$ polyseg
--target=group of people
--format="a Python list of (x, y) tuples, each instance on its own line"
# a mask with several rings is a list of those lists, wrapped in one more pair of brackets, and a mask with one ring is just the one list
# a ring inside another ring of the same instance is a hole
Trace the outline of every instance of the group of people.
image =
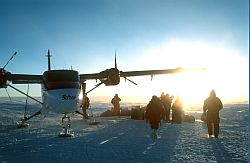
[[(182, 118), (184, 114), (183, 108), (183, 104), (182, 100), (178, 97), (176, 99), (174, 103), (172, 105), (172, 102), (174, 98), (173, 96), (169, 96), (169, 94), (164, 95), (164, 93), (162, 93), (159, 99), (156, 95), (154, 95), (148, 104), (146, 108), (145, 119), (146, 117), (146, 122), (149, 122), (152, 130), (151, 133), (151, 137), (153, 138), (157, 138), (157, 130), (161, 124), (161, 121), (166, 122), (170, 122), (170, 109), (172, 109), (172, 122), (175, 123), (180, 123), (182, 122)], [(220, 121), (219, 112), (223, 107), (223, 105), (221, 101), (216, 95), (215, 91), (213, 89), (210, 93), (209, 97), (204, 101), (203, 110), (205, 116), (206, 114), (207, 120), (207, 125), (209, 137), (212, 137), (213, 134), (215, 138), (218, 138), (219, 132), (219, 125)]]
[[(180, 97), (177, 97), (174, 103), (172, 104), (174, 97), (173, 95), (171, 96), (168, 94), (165, 95), (163, 91), (160, 97), (160, 102), (163, 108), (163, 116), (162, 118), (163, 122), (167, 122), (180, 123), (182, 122), (182, 118), (184, 113), (183, 109), (183, 105), (182, 101)], [(170, 112), (172, 109), (172, 120), (170, 120)]]
[(154, 96), (156, 95), (152, 96), (152, 97), (146, 108), (145, 119), (146, 117), (146, 122), (149, 122), (152, 130), (151, 137), (153, 138), (157, 138), (157, 130), (161, 124), (162, 119), (164, 123), (165, 122), (171, 122), (170, 119), (170, 111), (172, 108), (172, 122), (174, 122), (181, 123), (182, 119), (183, 109), (182, 103), (179, 97), (178, 96), (174, 103), (172, 106), (172, 102), (174, 98), (174, 96), (171, 96), (168, 94), (165, 95), (164, 92), (163, 92), (160, 97)]
[(160, 101), (163, 107), (163, 117), (162, 117), (164, 122), (170, 122), (170, 112), (172, 101), (174, 98), (174, 96), (171, 96), (168, 94), (165, 95), (164, 92), (163, 92), (160, 97)]
[[(171, 96), (167, 94), (162, 93), (160, 97), (158, 99), (158, 97), (154, 95), (148, 104), (146, 108), (145, 119), (146, 117), (146, 122), (149, 122), (152, 130), (151, 136), (154, 138), (157, 138), (157, 130), (161, 124), (161, 121), (166, 122), (180, 123), (182, 122), (182, 118), (184, 114), (183, 107), (183, 103), (181, 99), (182, 98), (177, 97), (174, 103), (172, 104), (174, 97), (173, 95)], [(203, 113), (207, 118), (207, 125), (209, 137), (212, 137), (213, 134), (215, 138), (218, 138), (219, 133), (219, 129), (220, 119), (219, 112), (223, 107), (223, 105), (221, 101), (216, 95), (215, 91), (213, 89), (210, 93), (209, 97), (204, 101), (203, 109)], [(114, 115), (120, 115), (120, 103), (121, 99), (119, 98), (118, 94), (115, 94), (111, 101), (114, 107), (113, 106), (112, 113)], [(89, 98), (86, 96), (84, 96), (82, 107), (84, 119), (88, 117), (87, 112), (86, 112), (89, 106)], [(172, 108), (172, 120), (170, 120), (170, 112)]]

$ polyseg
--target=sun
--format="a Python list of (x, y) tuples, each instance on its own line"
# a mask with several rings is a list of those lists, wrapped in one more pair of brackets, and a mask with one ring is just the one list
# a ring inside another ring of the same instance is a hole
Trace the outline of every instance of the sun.
[(173, 92), (176, 96), (180, 96), (182, 99), (185, 105), (188, 105), (201, 104), (207, 96), (209, 91), (213, 88), (212, 87), (207, 79), (207, 75), (206, 72), (198, 71), (200, 72), (187, 72), (182, 74), (176, 75), (175, 81), (177, 81), (172, 85), (174, 89)]

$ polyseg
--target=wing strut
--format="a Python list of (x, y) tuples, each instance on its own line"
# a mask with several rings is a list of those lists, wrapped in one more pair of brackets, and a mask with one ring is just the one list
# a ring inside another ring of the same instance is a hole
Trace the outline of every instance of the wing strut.
[[(20, 128), (28, 127), (30, 125), (26, 123), (25, 122), (27, 121), (35, 116), (36, 116), (42, 113), (41, 110), (41, 109), (32, 115), (28, 117), (27, 118), (25, 114), (23, 119), (20, 120), (23, 121), (19, 124), (18, 125), (19, 129)], [(43, 104), (43, 103), (30, 96), (27, 94), (16, 88), (11, 85), (6, 85), (9, 86), (15, 90), (19, 92), (28, 97), (37, 102), (41, 104)], [(26, 106), (27, 104), (27, 98), (26, 100)]]
[(138, 84), (129, 79), (125, 77), (124, 76), (126, 82), (126, 80), (127, 80), (136, 85)]
[[(40, 109), (39, 111), (28, 117), (25, 116), (22, 120), (21, 118), (22, 123), (21, 124), (22, 125), (27, 121), (35, 116), (36, 116), (42, 113)], [(21, 127), (20, 125), (18, 126)], [(25, 126), (24, 125), (24, 127), (25, 127)]]
[(96, 86), (84, 94), (87, 94), (98, 87), (102, 84), (104, 83), (102, 82), (98, 83), (97, 85), (94, 85)]
[(6, 87), (5, 89), (7, 94), (10, 100), (11, 101), (12, 101), (7, 89)]
[(43, 105), (43, 103), (32, 97), (27, 94), (16, 88), (11, 85), (8, 84), (7, 86), (9, 86), (15, 90), (26, 96), (39, 103), (42, 105)]
[[(26, 101), (25, 105), (24, 118), (25, 118), (27, 114), (27, 105), (28, 101), (28, 97), (27, 95), (26, 97)], [(28, 83), (27, 94), (28, 96), (29, 91), (29, 85)]]

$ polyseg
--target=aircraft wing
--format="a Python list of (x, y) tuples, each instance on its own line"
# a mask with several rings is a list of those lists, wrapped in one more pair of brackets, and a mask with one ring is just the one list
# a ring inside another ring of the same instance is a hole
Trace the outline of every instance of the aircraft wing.
[(170, 69), (156, 70), (152, 70), (136, 71), (130, 71), (122, 72), (121, 70), (120, 75), (122, 77), (126, 77), (137, 76), (154, 75), (166, 74), (170, 74), (183, 72), (186, 70), (182, 68), (177, 68), (175, 69)]
[(96, 79), (100, 79), (101, 78), (101, 74), (99, 73), (93, 73), (91, 74), (80, 74), (80, 80), (85, 80)]
[[(175, 69), (156, 70), (152, 70), (138, 71), (125, 71), (127, 72), (120, 71), (120, 77), (138, 76), (152, 75), (167, 74), (176, 73), (180, 72), (184, 70), (183, 68), (177, 68)], [(90, 74), (80, 74), (80, 79), (83, 80), (99, 79), (103, 78), (103, 74), (101, 73), (94, 73)]]
[[(168, 74), (178, 73), (184, 71), (184, 69), (182, 68), (177, 68), (175, 69), (156, 70), (132, 71), (125, 71), (127, 72), (120, 71), (120, 77), (124, 77), (139, 76), (153, 75)], [(13, 84), (41, 84), (43, 79), (42, 80), (42, 75), (38, 75), (22, 74), (11, 74), (9, 78), (10, 82), (11, 80)], [(100, 73), (94, 73), (90, 74), (80, 74), (80, 80), (87, 80), (96, 79), (100, 79), (104, 76)]]
[(41, 84), (43, 80), (42, 77), (42, 75), (37, 75), (21, 74), (11, 74), (8, 80), (12, 81), (13, 84)]
[[(190, 71), (196, 70), (200, 71), (201, 70), (207, 70), (204, 68), (197, 68), (187, 69), (179, 67), (178, 68), (172, 69), (167, 69), (155, 70), (151, 70), (133, 71), (128, 71), (122, 72), (124, 71), (119, 71), (119, 76), (127, 78), (125, 77), (141, 76), (145, 76), (149, 75), (151, 76), (165, 74), (170, 74), (186, 72), (192, 70)], [(113, 75), (112, 69), (108, 69), (99, 73), (84, 74), (80, 74), (80, 80), (83, 81), (94, 79), (96, 80), (99, 79), (108, 78), (108, 76), (110, 77), (114, 76)], [(116, 70), (118, 71), (117, 68)]]

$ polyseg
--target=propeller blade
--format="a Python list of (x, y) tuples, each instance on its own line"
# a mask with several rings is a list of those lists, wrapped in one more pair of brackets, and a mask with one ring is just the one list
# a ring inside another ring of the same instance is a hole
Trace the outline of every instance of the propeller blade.
[(115, 51), (115, 67), (117, 70), (117, 66), (116, 55), (116, 49)]
[(45, 55), (48, 57), (48, 69), (50, 72), (51, 68), (51, 64), (50, 59), (51, 55), (50, 54), (50, 50), (48, 48), (48, 53), (47, 54), (49, 55)]
[(3, 69), (5, 69), (5, 68), (8, 64), (14, 57), (17, 53), (16, 51), (7, 62), (4, 66)]
[(127, 80), (136, 85), (138, 84), (129, 79), (125, 77), (124, 76), (125, 80)]

